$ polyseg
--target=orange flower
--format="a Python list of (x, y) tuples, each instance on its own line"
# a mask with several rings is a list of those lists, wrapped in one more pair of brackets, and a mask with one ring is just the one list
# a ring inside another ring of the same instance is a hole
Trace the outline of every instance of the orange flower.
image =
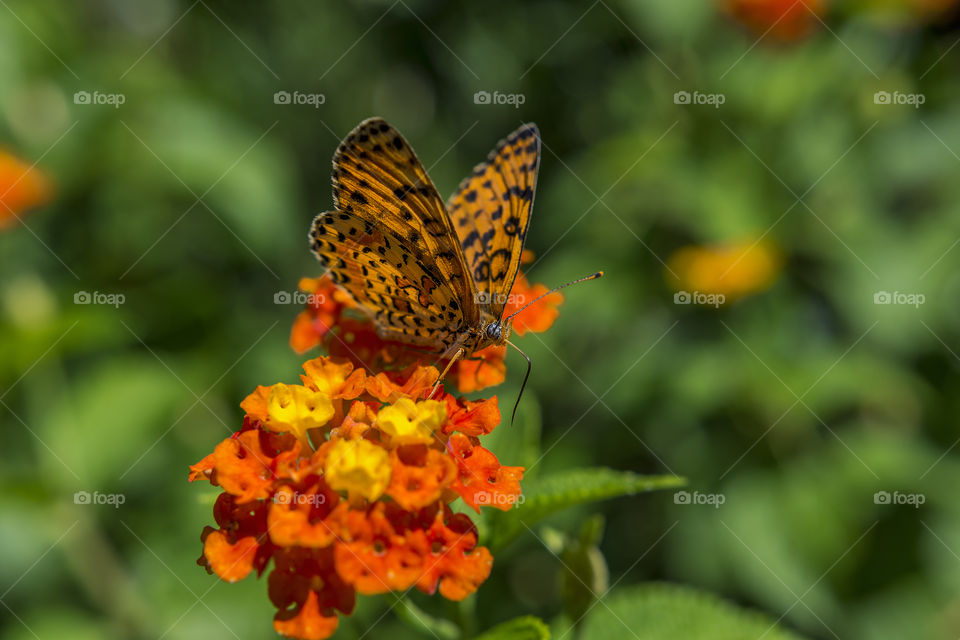
[(348, 295), (336, 287), (329, 277), (321, 278), (302, 278), (297, 288), (307, 295), (307, 308), (298, 315), (291, 332), (290, 345), (298, 353), (303, 353), (318, 345), (325, 335), (337, 322), (343, 309), (355, 306)]
[(261, 534), (265, 527), (266, 505), (261, 503), (249, 504), (240, 504), (231, 494), (223, 493), (218, 498), (214, 507), (214, 516), (217, 524), (221, 527), (219, 531), (207, 526), (200, 537), (204, 545), (203, 554), (197, 563), (206, 568), (209, 573), (215, 573), (222, 579), (231, 583), (245, 578), (254, 568), (260, 575), (271, 558), (272, 547), (269, 543), (263, 544)]
[(826, 11), (825, 0), (721, 0), (722, 7), (743, 25), (759, 36), (768, 34), (782, 42), (789, 42), (799, 40), (807, 36), (815, 25), (819, 22), (818, 17), (824, 15)]
[(348, 414), (343, 420), (338, 427), (333, 428), (330, 433), (330, 438), (353, 439), (363, 437), (367, 434), (376, 418), (376, 414), (371, 405), (379, 406), (378, 402), (367, 403), (360, 401), (356, 401), (351, 406)]
[[(484, 547), (477, 547), (477, 534), (475, 526), (465, 514), (453, 514), (445, 507), (438, 511), (430, 527), (415, 539), (422, 546), (422, 556), (428, 558), (429, 564), (416, 585), (420, 590), (429, 594), (435, 593), (439, 582), (440, 594), (447, 599), (459, 601), (472, 594), (489, 575), (492, 568), (492, 554)], [(426, 555), (428, 549), (431, 555)]]
[(472, 402), (454, 398), (447, 395), (447, 411), (448, 419), (446, 424), (447, 434), (456, 431), (468, 436), (479, 436), (489, 434), (500, 423), (501, 415), (498, 406), (498, 399), (495, 397), (488, 399)]
[(336, 538), (336, 532), (339, 528), (335, 522), (338, 516), (342, 515), (343, 510), (336, 511), (340, 503), (340, 496), (331, 489), (320, 478), (317, 483), (310, 486), (303, 492), (292, 486), (282, 486), (274, 493), (268, 510), (267, 525), (271, 541), (278, 546), (287, 547), (297, 546), (313, 548), (323, 548), (332, 544)]
[(421, 445), (407, 445), (394, 450), (391, 457), (392, 472), (390, 484), (385, 493), (406, 510), (413, 510), (425, 507), (440, 499), (445, 488), (451, 485), (457, 474), (457, 465), (446, 453)]
[(40, 171), (30, 166), (8, 152), (0, 149), (0, 229), (14, 224), (22, 213), (28, 210), (47, 203), (52, 198), (53, 192), (49, 179)]
[(213, 452), (194, 465), (190, 465), (190, 473), (188, 479), (191, 482), (204, 478), (209, 479), (213, 471), (215, 458)]
[[(313, 588), (306, 591), (306, 599), (301, 603), (294, 599), (289, 599), (289, 603), (298, 605), (292, 610), (283, 609), (275, 616), (274, 629), (281, 635), (294, 638), (326, 638), (331, 636), (337, 629), (339, 622), (337, 615), (327, 609), (321, 610), (318, 593)], [(278, 600), (285, 603), (288, 599)]]
[(506, 346), (489, 346), (474, 353), (471, 358), (459, 361), (452, 367), (449, 376), (456, 381), (458, 390), (463, 393), (469, 393), (500, 384), (506, 379), (506, 366), (505, 362), (506, 352)]
[(480, 445), (477, 441), (461, 434), (455, 434), (450, 439), (450, 447), (460, 466), (459, 478), (452, 488), (462, 497), (465, 502), (479, 513), (481, 506), (493, 506), (504, 511), (508, 510), (517, 504), (521, 495), (520, 482), (524, 471), (522, 467), (502, 467), (495, 455)]
[[(517, 313), (513, 321), (513, 331), (518, 335), (522, 336), (527, 331), (538, 333), (543, 332), (549, 329), (559, 314), (557, 307), (564, 302), (563, 295), (559, 292), (554, 292), (544, 296), (550, 289), (542, 284), (531, 285), (523, 273), (518, 274), (504, 310), (504, 317)], [(544, 297), (534, 302), (540, 295)], [(519, 310), (529, 304), (524, 310)]]
[(362, 594), (371, 595), (393, 590), (400, 591), (407, 590), (421, 575), (424, 557), (412, 548), (407, 538), (404, 522), (408, 514), (399, 510), (394, 505), (378, 502), (368, 510), (351, 512), (347, 526), (349, 532), (349, 541), (335, 547), (335, 559), (338, 572)]
[(379, 373), (375, 376), (366, 380), (366, 392), (381, 402), (393, 401), (402, 397), (421, 398), (433, 387), (440, 372), (432, 366), (422, 366), (414, 364), (404, 371), (397, 373)]
[(274, 458), (263, 444), (278, 440), (274, 434), (257, 429), (244, 431), (220, 443), (214, 451), (213, 468), (214, 477), (211, 481), (223, 487), (225, 491), (237, 498), (240, 503), (269, 497), (273, 483), (275, 479), (273, 469), (277, 459), (283, 456), (295, 458), (299, 452), (299, 444), (285, 436), (284, 441), (289, 447), (277, 453)]
[(236, 582), (246, 577), (252, 569), (256, 553), (259, 547), (256, 537), (248, 536), (231, 542), (226, 533), (210, 529), (204, 540), (204, 557), (209, 559), (211, 569), (223, 580), (229, 582)]
[[(476, 510), (483, 504), (505, 509), (519, 500), (522, 468), (501, 466), (495, 456), (480, 445), (474, 436), (491, 432), (500, 419), (496, 398), (473, 402), (441, 392), (435, 399), (424, 399), (437, 374), (436, 369), (413, 364), (404, 371), (368, 375), (348, 362), (319, 357), (304, 364), (303, 385), (278, 384), (259, 388), (241, 404), (246, 414), (241, 430), (218, 445), (212, 454), (190, 467), (190, 481), (205, 479), (223, 490), (213, 510), (218, 529), (207, 527), (202, 534), (203, 554), (199, 563), (225, 581), (235, 582), (255, 571), (259, 576), (274, 562), (269, 578), (269, 596), (278, 609), (273, 625), (280, 634), (307, 640), (322, 640), (336, 631), (339, 616), (353, 611), (356, 594), (373, 594), (413, 588), (459, 601), (477, 590), (491, 572), (492, 554), (477, 541), (476, 529), (468, 516), (453, 513), (448, 504), (459, 497)], [(351, 399), (350, 407), (334, 408)]]
[(249, 418), (255, 420), (262, 422), (266, 422), (269, 416), (268, 411), (268, 403), (272, 389), (271, 387), (257, 386), (254, 392), (249, 395), (241, 402), (240, 406)]
[(751, 293), (762, 291), (771, 285), (779, 270), (781, 262), (778, 252), (764, 242), (745, 242), (741, 244), (685, 247), (675, 252), (667, 261), (670, 272), (667, 279), (679, 294), (686, 294), (686, 303), (699, 301), (693, 296), (700, 293), (711, 297), (707, 303), (720, 305), (734, 301)]

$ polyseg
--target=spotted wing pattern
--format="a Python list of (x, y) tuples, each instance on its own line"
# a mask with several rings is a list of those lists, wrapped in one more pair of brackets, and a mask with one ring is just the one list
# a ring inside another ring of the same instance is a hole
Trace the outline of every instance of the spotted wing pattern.
[(455, 341), (464, 324), (463, 311), (456, 292), (433, 264), (422, 259), (415, 246), (380, 222), (364, 220), (351, 212), (336, 211), (321, 214), (315, 219), (310, 235), (311, 249), (330, 274), (334, 282), (349, 292), (355, 300), (373, 319), (382, 337), (444, 351)]
[(464, 258), (443, 203), (412, 148), (395, 129), (380, 118), (362, 121), (342, 142), (334, 156), (332, 177), (335, 211), (324, 213), (315, 218), (310, 238), (312, 250), (337, 284), (344, 288), (373, 319), (382, 337), (445, 351), (467, 326), (475, 326), (478, 320), (474, 297), (474, 286), (464, 266)]
[(484, 162), (476, 166), (471, 175), (464, 180), (447, 204), (471, 278), (475, 284), (480, 308), (495, 318), (500, 318), (518, 271), (523, 246), (532, 210), (540, 157), (540, 135), (535, 123), (522, 126), (498, 143)]
[(379, 223), (409, 245), (412, 254), (425, 264), (434, 264), (442, 279), (447, 282), (460, 302), (467, 320), (475, 320), (474, 291), (455, 232), (443, 201), (412, 148), (399, 132), (381, 118), (370, 118), (359, 124), (342, 142), (334, 156), (332, 177), (334, 202), (337, 210), (352, 215), (366, 222)]

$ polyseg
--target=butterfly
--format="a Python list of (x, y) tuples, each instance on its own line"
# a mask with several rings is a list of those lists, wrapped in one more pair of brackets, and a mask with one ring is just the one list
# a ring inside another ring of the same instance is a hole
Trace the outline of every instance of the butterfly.
[(311, 249), (337, 285), (346, 290), (375, 324), (379, 337), (425, 348), (450, 360), (437, 385), (455, 361), (491, 345), (509, 344), (512, 316), (503, 319), (503, 312), (515, 280), (533, 208), (541, 151), (540, 133), (535, 123), (524, 124), (498, 143), (481, 164), (477, 165), (445, 204), (412, 147), (396, 129), (379, 117), (362, 121), (339, 145), (333, 157), (332, 184), (335, 209), (316, 216), (309, 235)]

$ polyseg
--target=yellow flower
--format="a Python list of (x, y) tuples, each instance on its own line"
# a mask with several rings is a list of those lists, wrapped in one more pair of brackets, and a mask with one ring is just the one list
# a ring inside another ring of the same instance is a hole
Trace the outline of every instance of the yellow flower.
[(774, 281), (781, 264), (780, 256), (774, 248), (763, 242), (747, 242), (739, 244), (683, 247), (668, 258), (668, 279), (678, 294), (685, 294), (685, 302), (705, 303), (698, 298), (708, 298), (706, 304), (717, 305), (728, 303), (749, 294), (766, 289)]
[(375, 500), (383, 494), (389, 484), (391, 475), (391, 466), (389, 462), (389, 455), (386, 450), (365, 439), (339, 440), (334, 442), (327, 453), (324, 465), (324, 477), (328, 485), (335, 490), (348, 492), (350, 496), (359, 495), (371, 501)]
[(272, 431), (286, 431), (295, 435), (304, 447), (310, 447), (307, 430), (325, 425), (333, 417), (335, 412), (330, 397), (322, 391), (314, 391), (303, 386), (278, 383), (272, 387), (267, 406), (269, 419), (267, 425)]
[(393, 445), (417, 444), (430, 444), (433, 440), (433, 434), (446, 420), (446, 404), (432, 399), (414, 403), (410, 398), (401, 398), (394, 404), (381, 409), (377, 416), (377, 427), (383, 432), (390, 436)]

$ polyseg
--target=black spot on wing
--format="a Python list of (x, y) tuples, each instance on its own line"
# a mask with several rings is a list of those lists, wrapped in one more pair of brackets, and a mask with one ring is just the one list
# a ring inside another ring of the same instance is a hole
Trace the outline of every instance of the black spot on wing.
[(474, 229), (466, 236), (461, 244), (462, 249), (465, 250), (478, 240), (481, 238), (478, 231)]
[(488, 261), (484, 260), (478, 264), (474, 270), (474, 279), (478, 282), (483, 282), (489, 280), (490, 270), (490, 266)]

